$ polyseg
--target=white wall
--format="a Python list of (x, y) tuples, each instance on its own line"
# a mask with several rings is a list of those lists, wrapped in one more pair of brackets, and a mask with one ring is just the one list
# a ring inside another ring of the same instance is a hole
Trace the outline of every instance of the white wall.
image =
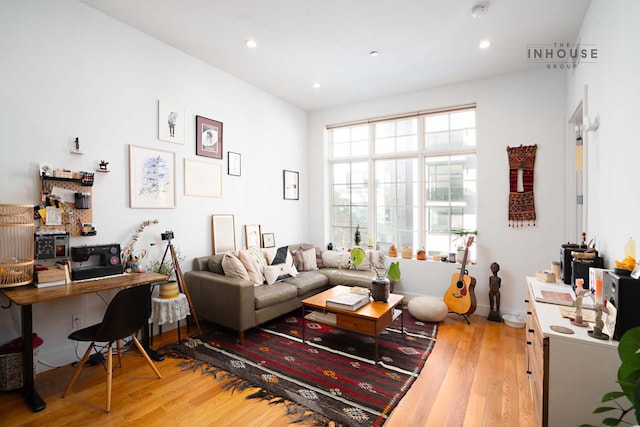
[[(311, 113), (309, 121), (311, 192), (325, 196), (310, 200), (311, 238), (315, 243), (328, 241), (330, 220), (328, 212), (329, 191), (326, 187), (326, 165), (323, 159), (327, 149), (324, 139), (326, 125), (441, 107), (477, 103), (478, 185), (478, 207), (477, 266), (471, 268), (470, 274), (477, 278), (476, 293), (478, 301), (478, 313), (488, 313), (488, 285), (491, 274), (489, 267), (494, 260), (501, 265), (501, 312), (524, 311), (525, 275), (534, 275), (537, 270), (550, 268), (550, 262), (559, 258), (559, 246), (563, 242), (565, 231), (563, 204), (565, 125), (565, 73), (552, 70), (541, 69), (535, 71), (504, 75), (498, 77), (385, 98), (370, 102), (345, 106)], [(538, 144), (535, 173), (535, 186), (537, 222), (536, 227), (509, 228), (507, 218), (509, 183), (507, 146), (529, 145)], [(422, 294), (442, 297), (450, 284), (455, 265), (411, 260), (401, 260), (402, 277), (398, 289), (409, 296)]]
[(588, 235), (596, 238), (599, 250), (604, 254), (606, 267), (613, 268), (615, 260), (624, 258), (624, 246), (629, 238), (640, 239), (640, 228), (638, 224), (638, 213), (640, 209), (640, 200), (638, 196), (640, 144), (636, 127), (638, 120), (638, 101), (640, 97), (640, 56), (637, 44), (640, 39), (640, 28), (637, 24), (640, 13), (640, 2), (632, 0), (607, 1), (593, 0), (581, 28), (580, 38), (583, 44), (595, 44), (598, 50), (598, 62), (581, 64), (568, 78), (567, 116), (571, 114), (582, 98), (586, 84), (588, 93), (586, 106), (591, 120), (598, 116), (600, 124), (598, 130), (587, 135), (589, 157), (588, 168)]
[[(159, 234), (168, 228), (175, 232), (175, 245), (187, 259), (182, 265), (184, 271), (190, 270), (192, 257), (211, 254), (211, 213), (235, 213), (237, 247), (244, 248), (243, 224), (262, 224), (263, 232), (275, 232), (276, 244), (307, 240), (308, 173), (307, 168), (307, 116), (305, 112), (119, 22), (74, 0), (40, 1), (0, 1), (0, 57), (2, 62), (0, 84), (0, 203), (38, 203), (39, 194), (38, 165), (44, 163), (73, 170), (94, 170), (101, 159), (109, 161), (110, 174), (97, 174), (93, 192), (93, 222), (98, 231), (97, 237), (73, 237), (72, 246), (115, 242), (125, 245), (136, 227), (145, 220), (158, 218), (160, 223), (146, 229), (135, 249), (151, 249), (150, 258), (160, 258), (164, 249)], [(128, 144), (176, 152), (177, 209), (129, 209)], [(76, 358), (71, 343), (66, 337), (71, 332), (71, 314), (80, 314), (86, 326), (101, 319), (105, 303), (96, 295), (34, 305), (34, 330), (44, 338), (39, 360), (52, 365), (68, 364)], [(185, 157), (223, 164), (223, 199), (185, 197), (183, 189), (183, 166)], [(224, 161), (195, 156), (195, 114), (224, 122)], [(186, 113), (185, 145), (158, 141), (157, 100), (184, 106)], [(0, 344), (19, 336), (19, 310), (15, 306), (8, 310), (0, 310)], [(282, 194), (282, 169), (300, 171), (300, 201), (284, 201)], [(227, 150), (242, 153), (242, 177), (227, 176)], [(83, 156), (69, 153), (74, 137), (79, 137)], [(7, 299), (0, 295), (0, 304), (7, 305)], [(160, 246), (150, 247), (149, 242), (157, 242)]]

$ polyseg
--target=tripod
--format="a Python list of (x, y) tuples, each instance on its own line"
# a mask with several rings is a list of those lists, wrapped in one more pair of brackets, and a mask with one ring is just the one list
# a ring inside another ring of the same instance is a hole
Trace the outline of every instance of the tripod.
[(171, 240), (171, 236), (168, 235), (170, 233), (166, 233), (168, 242), (160, 264), (160, 269), (163, 264), (165, 260), (168, 253), (170, 253), (174, 271), (175, 273), (179, 291), (185, 294), (187, 298), (191, 313), (195, 321), (199, 334), (202, 335), (202, 333), (192, 300), (184, 279), (176, 254), (176, 252)]

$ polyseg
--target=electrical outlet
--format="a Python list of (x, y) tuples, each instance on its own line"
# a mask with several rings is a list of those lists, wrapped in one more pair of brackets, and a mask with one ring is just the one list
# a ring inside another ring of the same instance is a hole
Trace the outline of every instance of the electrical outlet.
[(72, 315), (72, 330), (75, 330), (80, 329), (80, 328), (82, 324), (81, 320), (81, 316), (79, 314), (76, 314)]

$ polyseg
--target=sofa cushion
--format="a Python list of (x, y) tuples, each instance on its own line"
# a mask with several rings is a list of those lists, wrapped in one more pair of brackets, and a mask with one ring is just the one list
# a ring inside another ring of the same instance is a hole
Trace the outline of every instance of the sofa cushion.
[(251, 280), (246, 269), (240, 260), (231, 252), (226, 252), (222, 260), (222, 265), (225, 276), (236, 277), (249, 281)]
[(255, 284), (259, 285), (264, 283), (264, 276), (262, 272), (260, 267), (257, 266), (257, 264), (251, 255), (246, 251), (238, 251), (238, 257), (240, 261), (241, 261), (247, 272), (250, 280)]
[(344, 269), (349, 268), (349, 253), (342, 251), (326, 251), (322, 253), (323, 264), (325, 268), (342, 268)]
[(289, 278), (284, 281), (287, 283), (295, 285), (298, 290), (297, 296), (302, 296), (314, 291), (323, 289), (328, 286), (329, 279), (324, 275), (316, 271), (307, 271), (303, 272), (300, 272), (296, 278)]
[(283, 282), (279, 282), (269, 286), (260, 286), (254, 288), (255, 302), (255, 309), (261, 309), (282, 302), (292, 299), (297, 297), (297, 289), (294, 285)]
[(316, 261), (316, 252), (315, 248), (310, 248), (308, 249), (300, 249), (296, 251), (292, 254), (295, 266), (298, 271), (312, 271), (318, 269)]
[(369, 271), (361, 271), (345, 269), (325, 268), (317, 271), (328, 278), (330, 286), (342, 285), (347, 286), (357, 286), (369, 288), (371, 287), (371, 281), (375, 276), (375, 272)]
[(212, 272), (213, 273), (224, 275), (224, 270), (222, 266), (222, 260), (224, 256), (224, 253), (220, 253), (222, 254), (217, 254), (210, 257), (208, 257), (207, 267), (208, 271)]
[[(264, 266), (268, 265), (266, 258), (262, 250), (256, 247), (253, 247), (246, 250), (247, 254), (251, 256), (254, 260), (259, 269), (261, 274), (264, 267)], [(264, 276), (262, 276), (262, 282), (264, 282)]]

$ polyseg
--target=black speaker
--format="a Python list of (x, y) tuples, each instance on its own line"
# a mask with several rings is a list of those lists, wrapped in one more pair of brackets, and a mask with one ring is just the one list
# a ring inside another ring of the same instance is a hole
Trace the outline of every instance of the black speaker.
[(640, 325), (640, 310), (638, 310), (640, 303), (640, 281), (630, 277), (620, 276), (610, 271), (605, 271), (604, 276), (604, 294), (617, 309), (617, 314), (614, 335), (614, 340), (620, 340), (621, 336), (628, 330)]

